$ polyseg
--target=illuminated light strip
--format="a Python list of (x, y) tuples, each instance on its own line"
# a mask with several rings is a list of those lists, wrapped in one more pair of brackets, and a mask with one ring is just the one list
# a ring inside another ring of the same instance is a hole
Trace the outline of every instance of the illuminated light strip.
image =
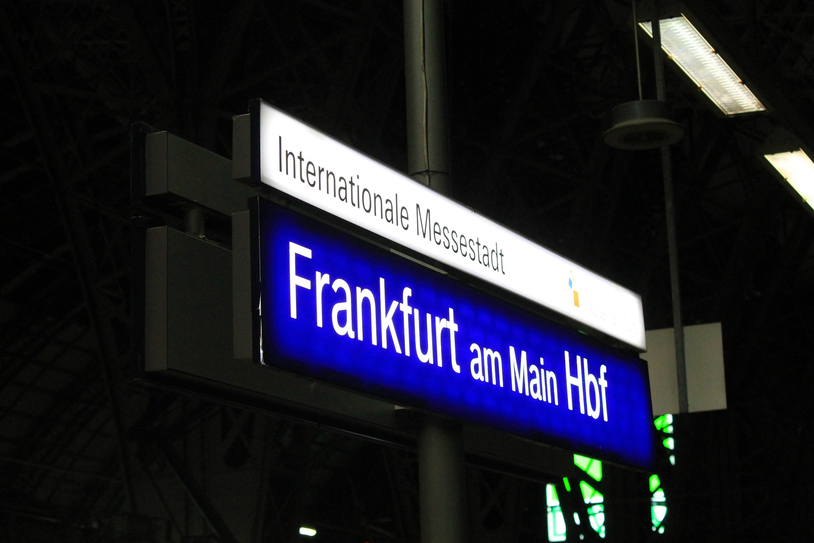
[(765, 157), (770, 163), (784, 178), (789, 183), (808, 205), (814, 208), (814, 164), (802, 149), (797, 149), (799, 150), (765, 155)]
[[(727, 115), (764, 111), (766, 109), (757, 98), (689, 21), (683, 16), (660, 20), (662, 48), (723, 113)], [(652, 22), (644, 22), (639, 25), (652, 37)]]
[(259, 115), (259, 140), (254, 148), (259, 150), (259, 172), (253, 172), (256, 180), (398, 244), (546, 307), (641, 350), (646, 349), (642, 305), (640, 296), (486, 218), (398, 172), (356, 151), (265, 103), (259, 101), (252, 104), (252, 115)]

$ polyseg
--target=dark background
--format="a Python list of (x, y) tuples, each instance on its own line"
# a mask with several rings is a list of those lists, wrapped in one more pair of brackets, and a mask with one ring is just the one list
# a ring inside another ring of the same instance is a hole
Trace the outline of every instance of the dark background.
[[(231, 158), (231, 118), (257, 96), (403, 172), (406, 166), (402, 3), (367, 0), (149, 0), (7, 0), (0, 2), (0, 135), (0, 490), (0, 541), (215, 541), (190, 496), (205, 497), (241, 541), (294, 540), (299, 522), (318, 522), (325, 541), (417, 541), (416, 459), (410, 450), (392, 449), (270, 416), (134, 384), (126, 375), (130, 359), (131, 217), (139, 212), (130, 205), (130, 125), (138, 120)], [(778, 126), (811, 143), (814, 5), (801, 0), (688, 2), (767, 105), (767, 113), (725, 119), (672, 65), (667, 67), (668, 102), (689, 133), (672, 150), (684, 324), (722, 322), (729, 409), (675, 417), (676, 466), (660, 472), (669, 505), (664, 541), (812, 540), (812, 430), (812, 244), (814, 233), (810, 212), (759, 159), (758, 148)], [(446, 2), (449, 115), (455, 199), (642, 295), (647, 329), (672, 326), (660, 152), (618, 151), (600, 139), (611, 107), (638, 97), (630, 3), (620, 0), (486, 2)], [(470, 530), (473, 541), (545, 539), (544, 485), (473, 468), (468, 471)], [(607, 536), (641, 541), (650, 535), (646, 476), (609, 468), (601, 489), (607, 496)], [(641, 39), (644, 97), (655, 97), (650, 41)], [(199, 488), (171, 473), (183, 465)]]

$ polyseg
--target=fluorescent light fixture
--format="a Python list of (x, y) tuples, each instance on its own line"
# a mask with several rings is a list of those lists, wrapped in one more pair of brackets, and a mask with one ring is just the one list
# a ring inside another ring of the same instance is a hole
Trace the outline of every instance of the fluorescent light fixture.
[(315, 536), (317, 532), (316, 529), (311, 528), (307, 527), (300, 527), (299, 530), (299, 534), (305, 536), (311, 537)]
[(797, 150), (764, 155), (769, 162), (786, 180), (799, 194), (809, 206), (814, 207), (814, 164), (802, 149)]
[[(662, 48), (708, 97), (727, 115), (764, 111), (764, 106), (691, 23), (683, 15), (660, 21)], [(652, 37), (652, 22), (644, 22), (639, 25)]]

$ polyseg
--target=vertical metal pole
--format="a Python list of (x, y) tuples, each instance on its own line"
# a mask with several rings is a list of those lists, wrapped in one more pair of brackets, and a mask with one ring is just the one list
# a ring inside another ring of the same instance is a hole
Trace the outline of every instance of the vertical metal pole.
[(423, 543), (464, 543), (467, 539), (467, 524), (465, 471), (461, 425), (429, 415), (424, 418), (418, 441), (420, 518), (421, 530), (421, 539)]
[[(406, 94), (407, 98), (408, 174), (414, 179), (443, 194), (450, 194), (449, 171), (449, 143), (447, 117), (443, 15), (443, 0), (404, 0)], [(424, 419), (418, 442), (421, 539), (423, 543), (464, 543), (467, 539), (466, 493), (462, 430), (460, 425), (428, 414)]]
[(450, 194), (449, 173), (449, 141), (447, 115), (443, 5), (443, 0), (404, 0), (405, 46), (405, 62), (407, 113), (408, 175), (443, 194)]
[[(677, 377), (679, 406), (679, 413), (688, 413), (688, 399), (686, 369), (684, 335), (682, 319), (677, 248), (677, 238), (675, 222), (674, 194), (670, 146), (663, 146), (661, 150), (664, 187), (670, 273)], [(657, 100), (666, 101), (665, 81), (658, 6), (658, 0), (655, 0), (654, 18), (652, 23), (653, 37), (653, 46), (657, 93)]]

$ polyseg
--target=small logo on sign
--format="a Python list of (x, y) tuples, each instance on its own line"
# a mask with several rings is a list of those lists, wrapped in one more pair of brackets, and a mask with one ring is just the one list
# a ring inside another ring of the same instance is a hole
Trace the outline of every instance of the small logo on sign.
[(576, 307), (580, 307), (579, 298), (579, 294), (576, 288), (576, 283), (573, 271), (572, 271), (569, 277), (568, 283), (571, 290), (572, 289), (574, 306)]

